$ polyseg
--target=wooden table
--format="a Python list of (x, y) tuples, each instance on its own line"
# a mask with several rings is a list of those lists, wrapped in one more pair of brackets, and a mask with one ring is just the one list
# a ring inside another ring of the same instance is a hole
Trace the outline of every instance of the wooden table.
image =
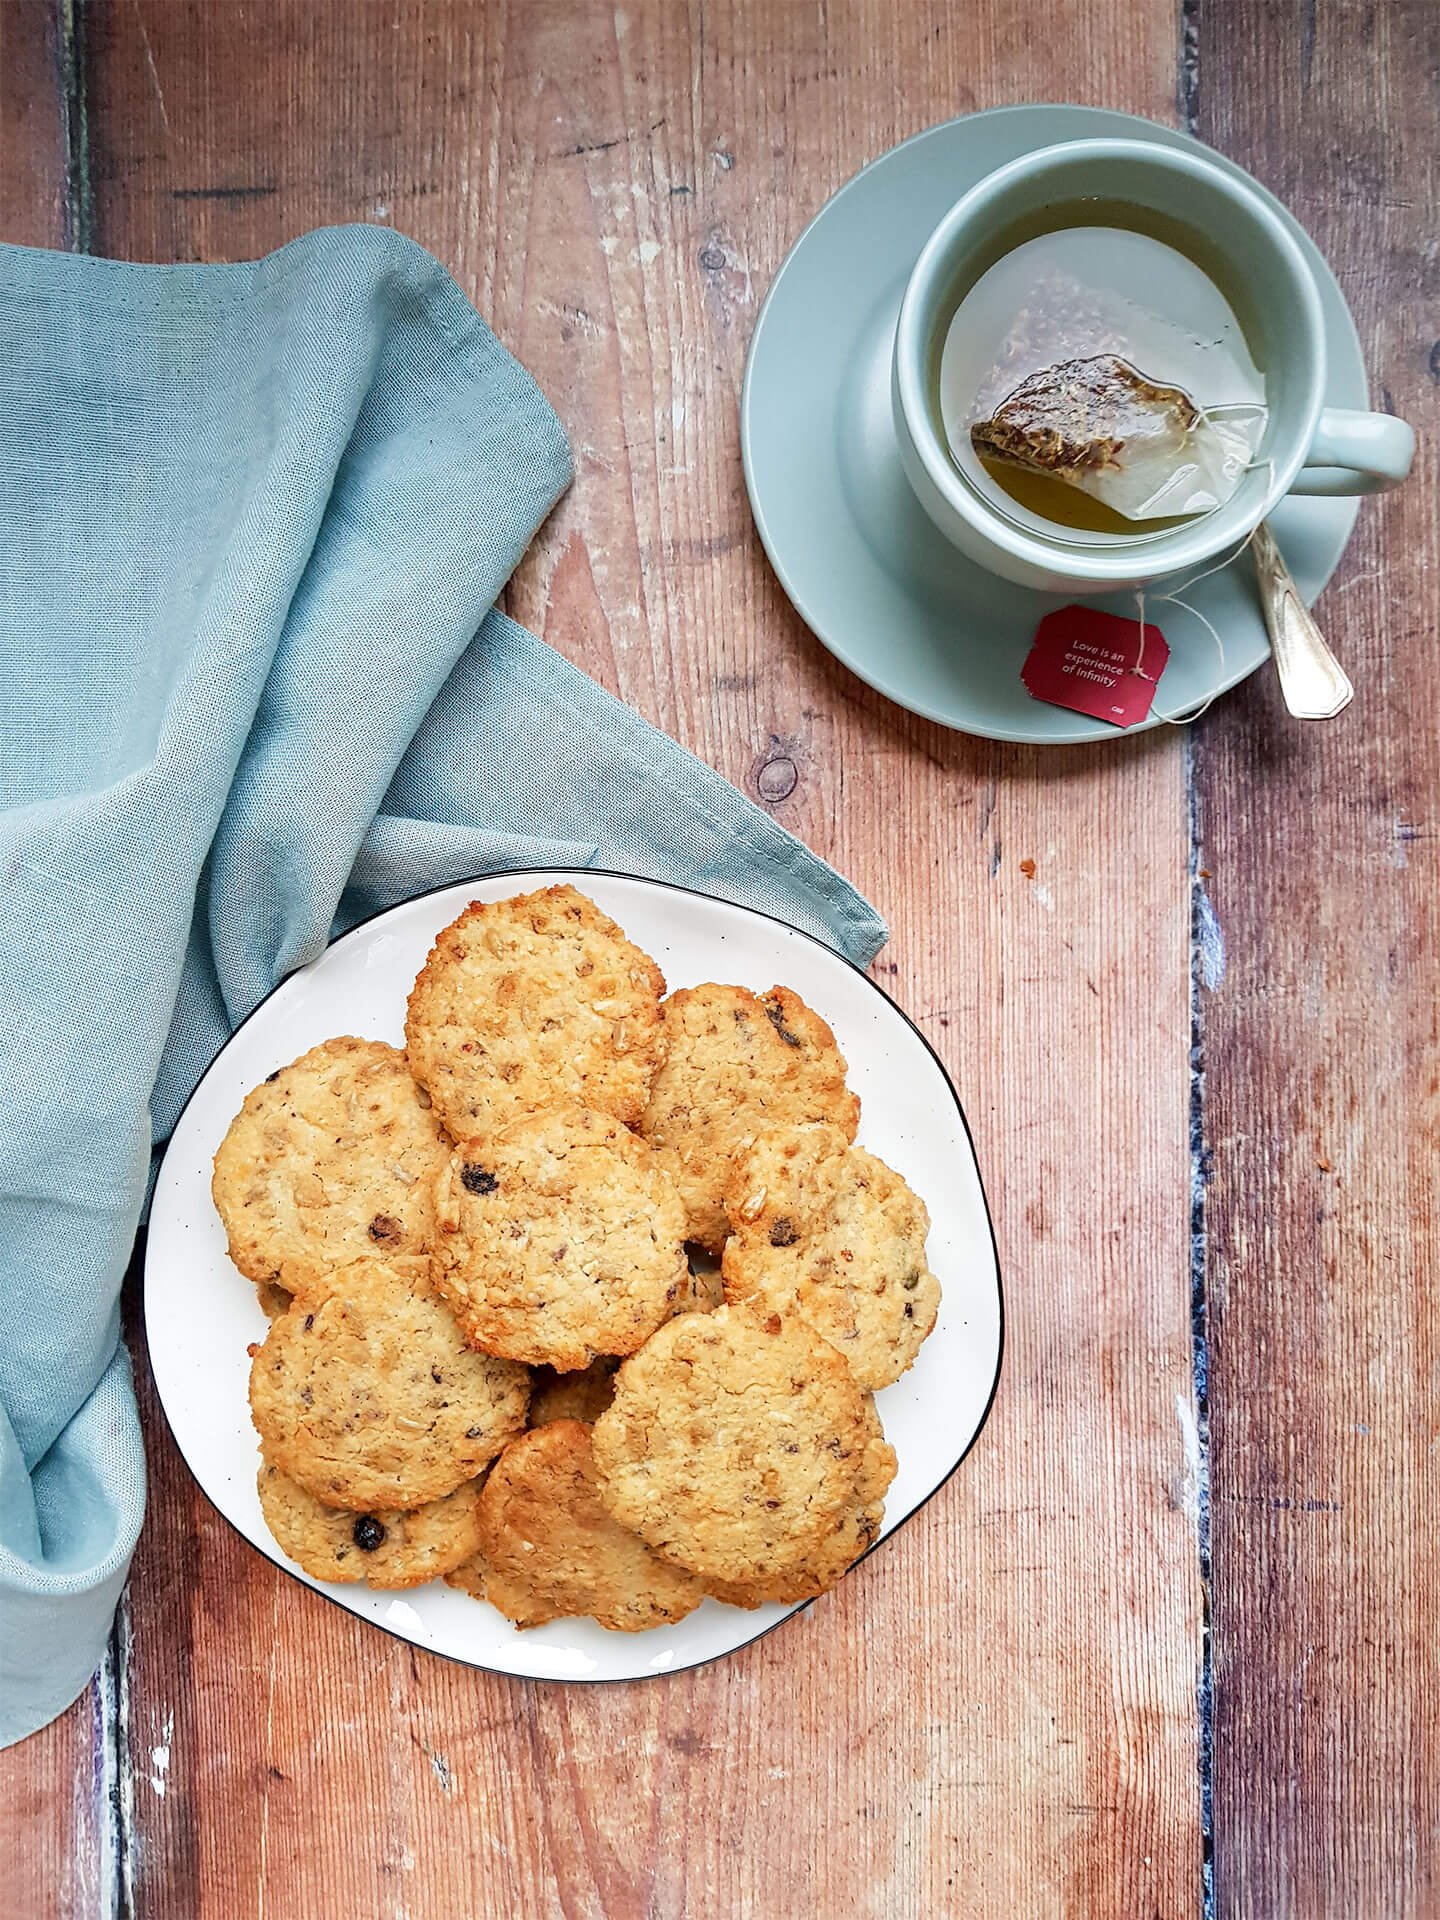
[(578, 479), (509, 587), (508, 609), (773, 811), (883, 907), (895, 937), (876, 970), (948, 1059), (974, 1121), (1008, 1275), (1009, 1349), (996, 1413), (966, 1469), (843, 1589), (764, 1642), (710, 1669), (631, 1689), (568, 1691), (474, 1674), (394, 1643), (275, 1572), (212, 1513), (178, 1461), (141, 1374), (153, 1479), (149, 1522), (104, 1669), (89, 1697), (0, 1763), (4, 1914), (215, 1920), (463, 1916), (1168, 1916), (1215, 1910), (1265, 1920), (1371, 1920), (1440, 1914), (1437, 1619), (1436, 970), (1440, 786), (1434, 437), (1407, 489), (1366, 507), (1322, 617), (1360, 692), (1339, 722), (1297, 726), (1263, 672), (1192, 729), (1047, 754), (959, 738), (886, 705), (836, 665), (794, 616), (762, 558), (741, 487), (736, 411), (746, 344), (767, 281), (805, 220), (861, 164), (927, 123), (998, 102), (1075, 97), (1190, 126), (1282, 194), (1336, 265), (1363, 335), (1376, 401), (1433, 430), (1439, 365), (1435, 12), (1427, 0), (953, 0), (626, 0), (623, 9), (586, 0), (0, 0), (0, 231), (4, 238), (151, 260), (249, 257), (325, 221), (393, 222), (435, 250), (551, 395), (574, 440)]

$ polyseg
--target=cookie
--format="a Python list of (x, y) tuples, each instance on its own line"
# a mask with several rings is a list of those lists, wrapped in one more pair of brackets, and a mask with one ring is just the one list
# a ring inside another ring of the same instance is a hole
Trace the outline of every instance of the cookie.
[(215, 1156), (212, 1190), (235, 1264), (258, 1285), (304, 1295), (330, 1270), (366, 1256), (382, 1255), (392, 1262), (427, 1259), (433, 1222), (432, 1183), (448, 1149), (428, 1097), (413, 1081), (400, 1051), (377, 1041), (345, 1036), (324, 1042), (270, 1076), (247, 1096)]
[(688, 1237), (718, 1255), (729, 1232), (723, 1197), (737, 1157), (759, 1134), (820, 1120), (831, 1123), (852, 1139), (858, 1123), (859, 1101), (845, 1086), (846, 1064), (826, 1023), (785, 987), (774, 987), (761, 998), (744, 988), (710, 983), (677, 991), (663, 1004), (666, 1058), (656, 1077), (641, 1129), (675, 1179), (686, 1207)]
[(636, 1535), (620, 1525), (597, 1499), (590, 1427), (566, 1418), (546, 1424), (509, 1443), (494, 1466), (480, 1498), (480, 1549), (485, 1593), (492, 1605), (523, 1628), (563, 1617), (590, 1616), (611, 1630), (634, 1632), (677, 1621), (693, 1610), (704, 1596), (697, 1580), (651, 1553)]
[(259, 1497), (265, 1521), (283, 1552), (315, 1578), (334, 1583), (364, 1582), (375, 1588), (403, 1590), (448, 1573), (475, 1554), (479, 1544), (478, 1482), (469, 1479), (449, 1495), (412, 1510), (359, 1513), (326, 1506), (273, 1465), (265, 1464), (259, 1475)]
[(706, 1590), (725, 1603), (749, 1609), (768, 1603), (792, 1604), (815, 1597), (833, 1587), (878, 1538), (884, 1519), (884, 1497), (894, 1477), (897, 1463), (893, 1448), (886, 1442), (873, 1400), (867, 1396), (864, 1433), (855, 1506), (844, 1512), (828, 1534), (800, 1562), (773, 1575), (747, 1583), (716, 1581), (706, 1582)]
[(613, 1356), (595, 1360), (583, 1370), (561, 1374), (548, 1367), (535, 1370), (528, 1424), (533, 1428), (563, 1419), (573, 1419), (590, 1425), (613, 1400), (615, 1374), (620, 1362)]
[(644, 1142), (609, 1115), (573, 1104), (548, 1108), (513, 1120), (484, 1143), (459, 1146), (437, 1180), (433, 1273), (472, 1345), (483, 1351), (564, 1371), (581, 1369), (597, 1356), (629, 1354), (668, 1317), (689, 1276), (683, 1249), (684, 1216), (680, 1201)]
[(267, 1460), (326, 1505), (366, 1512), (415, 1508), (443, 1497), (476, 1475), (525, 1421), (531, 1383), (524, 1367), (470, 1350), (449, 1308), (425, 1279), (369, 1261), (342, 1271), (329, 1295), (296, 1303), (272, 1325), (252, 1364), (249, 1401)]
[[(615, 1374), (621, 1362), (617, 1356), (597, 1358), (581, 1371), (562, 1373), (548, 1366), (534, 1369), (529, 1425), (535, 1427), (568, 1417), (591, 1425), (613, 1400)], [(688, 1312), (713, 1312), (725, 1299), (719, 1265), (696, 1266), (693, 1262), (673, 1304), (671, 1317)]]
[(665, 984), (659, 969), (592, 901), (567, 884), (493, 903), (475, 902), (439, 935), (409, 998), (405, 1042), (411, 1069), (456, 1139), (484, 1139), (515, 1115), (561, 1100), (577, 1101), (634, 1126), (643, 1115), (664, 1045), (659, 1007)]
[(852, 1144), (834, 1127), (817, 1125), (760, 1137), (738, 1161), (725, 1197), (733, 1231), (721, 1263), (727, 1298), (761, 1297), (785, 1313), (797, 1313), (843, 1354), (861, 1387), (874, 1390), (894, 1382), (908, 1369), (937, 1318), (941, 1287), (926, 1263), (927, 1210), (905, 1181), (882, 1161)]
[(478, 1551), (458, 1566), (445, 1574), (444, 1579), (446, 1584), (466, 1593), (476, 1600), (483, 1601), (487, 1600), (486, 1583), (486, 1566)]
[(868, 1432), (865, 1400), (842, 1358), (803, 1321), (741, 1304), (672, 1319), (619, 1369), (614, 1402), (595, 1422), (593, 1440), (601, 1500), (611, 1513), (661, 1555), (705, 1579), (744, 1583), (766, 1580), (815, 1553), (845, 1513), (857, 1507)]

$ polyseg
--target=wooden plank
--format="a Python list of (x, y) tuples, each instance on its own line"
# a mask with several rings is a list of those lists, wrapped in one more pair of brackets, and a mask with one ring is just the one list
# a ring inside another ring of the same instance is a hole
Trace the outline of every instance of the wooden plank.
[[(101, 1726), (93, 1689), (51, 1727), (0, 1755), (0, 1859), (7, 1863), (0, 1884), (0, 1913), (8, 1920), (51, 1920), (51, 1916), (88, 1916), (99, 1911), (107, 1859)], [(38, 246), (64, 246), (67, 236), (66, 181), (65, 64), (56, 11), (42, 0), (4, 0), (0, 7), (0, 241)]]
[(14, 244), (57, 246), (64, 244), (66, 233), (67, 152), (65, 118), (64, 50), (57, 11), (44, 0), (0, 0), (0, 240)]
[[(96, 229), (106, 250), (146, 257), (256, 253), (319, 220), (393, 219), (438, 252), (554, 396), (577, 448), (578, 482), (522, 567), (509, 597), (515, 613), (753, 794), (872, 893), (896, 929), (882, 975), (956, 1069), (994, 1186), (1011, 1299), (1007, 1375), (989, 1433), (964, 1472), (841, 1592), (760, 1645), (710, 1670), (636, 1688), (567, 1691), (482, 1677), (381, 1638), (273, 1572), (208, 1513), (147, 1406), (154, 1461), (152, 1516), (135, 1574), (129, 1689), (137, 1901), (155, 1919), (367, 1912), (600, 1915), (1193, 1913), (1200, 1882), (1195, 1707), (1199, 1630), (1187, 1291), (1187, 906), (1185, 773), (1173, 736), (1055, 760), (958, 739), (892, 710), (844, 674), (800, 627), (766, 568), (744, 506), (735, 434), (739, 380), (757, 302), (789, 242), (834, 186), (893, 141), (962, 107), (1076, 92), (1166, 116), (1175, 77), (1171, 7), (1090, 0), (1044, 19), (1009, 4), (943, 6), (633, 3), (622, 10), (429, 4), (191, 8), (94, 0)], [(163, 1798), (147, 1783), (152, 1746), (171, 1751)]]
[(1262, 684), (1216, 711), (1196, 748), (1202, 855), (1229, 958), (1223, 984), (1202, 996), (1206, 1139), (1215, 1163), (1209, 1201), (1216, 1666), (1215, 1809), (1220, 1912), (1262, 1920), (1323, 1915), (1424, 1916), (1440, 1910), (1440, 1738), (1435, 1715), (1440, 1587), (1431, 1520), (1440, 1498), (1435, 1430), (1437, 1161), (1435, 1156), (1437, 853), (1440, 848), (1440, 707), (1434, 694), (1433, 613), (1437, 560), (1434, 209), (1440, 177), (1433, 75), (1440, 52), (1440, 22), (1426, 0), (1285, 10), (1254, 0), (1199, 9), (1200, 128), (1289, 202), (1336, 266), (1360, 328), (1376, 398), (1422, 430), (1419, 470), (1401, 493), (1363, 506), (1354, 544), (1318, 612), (1358, 691), (1340, 720), (1308, 729), (1287, 720), (1273, 686)]
[(104, 1745), (95, 1689), (91, 1689), (57, 1722), (0, 1754), (0, 1857), (7, 1865), (0, 1889), (0, 1915), (5, 1920), (85, 1920), (106, 1911), (112, 1849), (102, 1756)]

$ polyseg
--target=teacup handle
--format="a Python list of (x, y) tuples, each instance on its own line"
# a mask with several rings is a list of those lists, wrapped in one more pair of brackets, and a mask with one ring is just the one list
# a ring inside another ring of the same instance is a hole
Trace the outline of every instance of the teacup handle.
[(1290, 490), (1297, 495), (1340, 496), (1375, 493), (1394, 487), (1408, 476), (1415, 451), (1415, 434), (1408, 424), (1388, 414), (1326, 407), (1322, 412), (1305, 463)]

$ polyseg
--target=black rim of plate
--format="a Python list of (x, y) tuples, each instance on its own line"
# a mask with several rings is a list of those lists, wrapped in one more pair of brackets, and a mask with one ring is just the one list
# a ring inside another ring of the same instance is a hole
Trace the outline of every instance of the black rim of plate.
[[(431, 887), (369, 915), (329, 942), (318, 958), (284, 976), (243, 1018), (200, 1075), (178, 1114), (163, 1152), (157, 1178), (163, 1176), (183, 1120), (201, 1086), (238, 1036), (283, 987), (380, 919), (435, 895), (498, 880), (552, 879), (577, 874), (632, 882), (719, 904), (773, 924), (815, 946), (866, 983), (913, 1032), (932, 1059), (955, 1106), (973, 1162), (992, 1253), (998, 1313), (995, 1367), (987, 1398), (972, 1436), (942, 1478), (850, 1567), (845, 1578), (897, 1534), (943, 1490), (975, 1448), (993, 1411), (1003, 1370), (1006, 1331), (1004, 1288), (994, 1221), (970, 1123), (957, 1089), (936, 1049), (912, 1018), (870, 974), (816, 935), (766, 911), (653, 876), (597, 867), (500, 868)], [(193, 1468), (167, 1408), (151, 1363), (151, 1377), (165, 1424), (190, 1477), (214, 1512), (241, 1540), (295, 1582), (358, 1621), (423, 1652), (471, 1670), (491, 1673), (520, 1685), (619, 1686), (662, 1680), (713, 1664), (759, 1643), (816, 1604), (813, 1599), (793, 1605), (781, 1617), (733, 1646), (680, 1664), (624, 1677), (520, 1674), (424, 1644), (398, 1628), (349, 1607), (342, 1599), (255, 1540), (223, 1512)], [(147, 1237), (142, 1288), (142, 1312), (149, 1355), (149, 1280), (151, 1247)]]

